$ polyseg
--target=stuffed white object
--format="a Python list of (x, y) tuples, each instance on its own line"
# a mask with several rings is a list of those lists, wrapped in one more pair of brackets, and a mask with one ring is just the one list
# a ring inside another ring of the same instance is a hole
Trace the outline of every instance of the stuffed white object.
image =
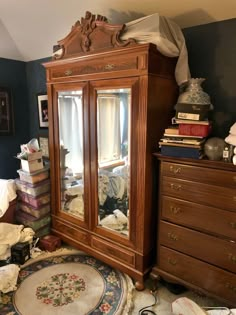
[(127, 228), (128, 223), (128, 219), (123, 212), (118, 209), (117, 209), (113, 211), (113, 214), (110, 214), (100, 221), (100, 225), (104, 226), (111, 229), (120, 231), (126, 228)]
[(12, 291), (16, 290), (17, 288), (16, 286), (20, 267), (14, 264), (10, 264), (2, 267), (0, 267), (0, 280), (1, 278), (0, 285), (0, 292), (6, 293)]

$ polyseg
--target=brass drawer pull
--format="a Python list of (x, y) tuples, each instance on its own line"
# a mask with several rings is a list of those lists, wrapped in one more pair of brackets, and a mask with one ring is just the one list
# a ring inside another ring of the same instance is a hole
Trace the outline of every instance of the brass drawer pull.
[(170, 183), (171, 189), (172, 189), (180, 191), (182, 187), (183, 186), (179, 185), (171, 183), (171, 185)]
[(111, 70), (115, 68), (115, 65), (113, 64), (107, 64), (107, 66), (106, 64), (104, 68), (107, 70)]
[(225, 286), (228, 290), (229, 289), (235, 293), (236, 293), (236, 286), (231, 285), (233, 284), (228, 283), (227, 282)]
[(231, 222), (229, 223), (233, 229), (236, 229), (236, 222)]
[(170, 166), (170, 171), (174, 173), (175, 174), (180, 174), (181, 172), (181, 167)]
[(170, 206), (170, 210), (172, 214), (180, 214), (182, 212), (181, 209), (181, 208), (174, 206)]
[(65, 73), (66, 76), (68, 76), (72, 74), (72, 70), (66, 70)]
[(229, 260), (233, 262), (234, 263), (236, 263), (236, 256), (232, 254), (228, 254), (228, 256)]
[(174, 234), (170, 232), (168, 233), (168, 237), (170, 240), (177, 241), (178, 239), (177, 235)]
[(171, 259), (169, 256), (168, 259), (168, 263), (174, 266), (177, 264), (177, 260)]

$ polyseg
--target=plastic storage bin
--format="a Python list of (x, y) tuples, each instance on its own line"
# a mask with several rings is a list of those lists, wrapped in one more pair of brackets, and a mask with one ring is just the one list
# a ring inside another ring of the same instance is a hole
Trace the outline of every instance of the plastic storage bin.
[(50, 224), (51, 220), (51, 219), (50, 215), (47, 215), (41, 218), (36, 218), (31, 215), (19, 210), (16, 213), (16, 220), (17, 222), (33, 229), (33, 230), (37, 230), (45, 226), (46, 225)]
[(33, 184), (37, 183), (46, 179), (48, 179), (49, 175), (49, 169), (47, 168), (43, 168), (42, 170), (31, 173), (26, 172), (21, 169), (16, 171), (19, 173), (20, 179), (20, 180)]
[(50, 201), (50, 193), (40, 194), (42, 195), (36, 196), (37, 197), (28, 194), (21, 191), (17, 191), (18, 198), (19, 200), (29, 204), (35, 208), (40, 207), (49, 203)]
[(47, 204), (37, 208), (30, 205), (26, 203), (22, 202), (18, 202), (18, 210), (20, 210), (29, 214), (35, 217), (36, 218), (40, 218), (44, 216), (50, 212), (50, 204)]
[(16, 189), (29, 194), (33, 196), (37, 196), (39, 195), (50, 191), (50, 180), (48, 179), (42, 181), (35, 184), (28, 183), (19, 179), (15, 179)]

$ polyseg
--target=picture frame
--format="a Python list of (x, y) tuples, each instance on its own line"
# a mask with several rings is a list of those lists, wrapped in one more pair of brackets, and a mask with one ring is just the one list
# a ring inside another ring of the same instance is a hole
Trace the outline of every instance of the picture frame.
[(9, 88), (4, 87), (0, 87), (0, 135), (13, 135), (14, 133), (14, 128), (13, 111), (13, 107), (11, 97), (11, 92)]
[(48, 128), (49, 125), (48, 120), (48, 98), (47, 94), (39, 94), (37, 95), (38, 107), (39, 123), (39, 127), (42, 128)]
[(49, 159), (49, 141), (48, 136), (43, 135), (39, 135), (38, 140), (40, 149), (42, 150), (42, 154), (43, 158), (48, 159)]

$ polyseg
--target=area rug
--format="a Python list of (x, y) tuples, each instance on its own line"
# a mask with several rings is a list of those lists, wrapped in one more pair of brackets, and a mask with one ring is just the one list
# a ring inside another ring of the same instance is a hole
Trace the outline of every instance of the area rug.
[(72, 254), (68, 255), (54, 256), (35, 261), (21, 269), (18, 279), (17, 291), (6, 294), (1, 296), (0, 315), (40, 315), (44, 314), (51, 315), (87, 315), (91, 314), (98, 315), (104, 314), (109, 315), (123, 315), (128, 314), (132, 305), (130, 297), (131, 297), (133, 288), (130, 282), (130, 278), (120, 272), (92, 257), (84, 254)]

